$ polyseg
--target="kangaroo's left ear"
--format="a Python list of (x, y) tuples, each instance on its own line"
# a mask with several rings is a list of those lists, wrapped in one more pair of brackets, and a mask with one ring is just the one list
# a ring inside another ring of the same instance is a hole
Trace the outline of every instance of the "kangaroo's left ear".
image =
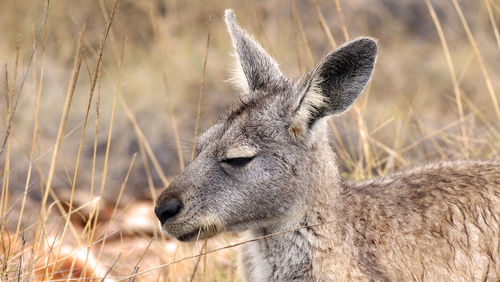
[(232, 81), (243, 90), (244, 93), (248, 94), (255, 91), (264, 90), (268, 89), (282, 82), (287, 80), (280, 70), (276, 61), (263, 49), (259, 43), (251, 38), (238, 24), (233, 11), (229, 9), (225, 11), (225, 21), (235, 50), (237, 60)]
[(363, 91), (371, 76), (374, 67), (377, 51), (377, 44), (372, 38), (359, 38), (345, 44), (326, 56), (311, 74), (304, 76), (298, 86), (299, 94), (294, 108), (295, 110), (292, 117), (290, 130), (293, 135), (300, 135), (311, 129), (314, 124), (317, 120), (330, 115), (339, 114), (349, 109)]

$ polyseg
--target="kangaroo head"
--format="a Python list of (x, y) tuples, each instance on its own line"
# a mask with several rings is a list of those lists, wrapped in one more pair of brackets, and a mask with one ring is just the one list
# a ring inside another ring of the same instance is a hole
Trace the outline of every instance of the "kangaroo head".
[[(376, 42), (369, 38), (359, 38), (342, 46), (325, 57), (314, 70), (296, 82), (292, 82), (280, 70), (273, 58), (238, 25), (232, 11), (226, 10), (225, 19), (236, 53), (238, 74), (235, 79), (242, 93), (241, 103), (202, 135), (197, 143), (197, 157), (159, 196), (155, 210), (163, 229), (168, 235), (184, 241), (206, 238), (224, 231), (242, 231), (255, 228), (264, 228), (284, 222), (294, 222), (307, 208), (308, 200), (315, 191), (319, 179), (327, 177), (338, 179), (334, 156), (327, 144), (325, 117), (342, 113), (354, 103), (369, 80), (373, 69), (377, 50)], [(322, 176), (325, 171), (333, 172), (334, 175)]]

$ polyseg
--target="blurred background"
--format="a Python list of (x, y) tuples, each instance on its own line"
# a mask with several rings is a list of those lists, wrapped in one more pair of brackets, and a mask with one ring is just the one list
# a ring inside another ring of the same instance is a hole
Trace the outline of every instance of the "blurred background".
[[(180, 246), (159, 234), (152, 210), (155, 195), (191, 161), (193, 138), (216, 122), (219, 116), (238, 100), (239, 91), (228, 83), (232, 47), (223, 22), (224, 9), (234, 9), (240, 23), (275, 57), (284, 72), (296, 80), (337, 46), (358, 36), (369, 36), (378, 40), (379, 52), (373, 79), (351, 112), (330, 120), (332, 147), (336, 150), (343, 178), (364, 179), (436, 160), (475, 159), (500, 159), (500, 25), (500, 0), (376, 0), (308, 0), (274, 1), (252, 0), (239, 1), (121, 0), (113, 15), (114, 0), (69, 1), (53, 0), (47, 8), (47, 1), (0, 0), (0, 140), (2, 144), (0, 156), (2, 230), (23, 242), (10, 256), (3, 252), (4, 278), (17, 273), (8, 269), (32, 269), (23, 274), (39, 279), (36, 259), (23, 266), (19, 261), (25, 246), (51, 238), (61, 246), (57, 255), (52, 254), (53, 247), (30, 256), (44, 258), (53, 269), (42, 274), (43, 279), (59, 277), (78, 277), (74, 258), (69, 269), (62, 270), (61, 250), (68, 246), (69, 254), (84, 245), (86, 254), (83, 264), (89, 264), (89, 251), (98, 252), (95, 268), (111, 277), (121, 277), (190, 256), (202, 249), (215, 249), (239, 239), (230, 235), (193, 246)], [(139, 275), (136, 279), (237, 281), (235, 247), (226, 251), (188, 260)], [(58, 137), (67, 94), (72, 81), (76, 82), (64, 132)], [(77, 80), (72, 79), (72, 70), (81, 33), (81, 65)], [(103, 46), (102, 41), (112, 13), (112, 23)], [(103, 51), (98, 76), (96, 71), (102, 45)], [(40, 230), (40, 213), (49, 217), (42, 225)], [(93, 94), (89, 108), (89, 92)]]

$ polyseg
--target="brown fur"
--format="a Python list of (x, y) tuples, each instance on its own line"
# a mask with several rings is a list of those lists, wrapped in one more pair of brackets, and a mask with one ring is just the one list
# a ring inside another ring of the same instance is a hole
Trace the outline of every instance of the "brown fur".
[[(337, 237), (331, 245), (331, 249), (342, 250), (338, 257), (333, 257), (330, 252), (320, 252), (318, 259), (313, 265), (330, 265), (317, 273), (319, 277), (331, 277), (331, 273), (338, 273), (337, 279), (361, 279), (387, 281), (431, 280), (438, 281), (453, 281), (476, 280), (498, 281), (500, 275), (500, 162), (457, 161), (428, 165), (382, 178), (361, 182), (346, 182), (339, 186), (339, 198), (321, 201), (321, 205), (328, 205), (329, 208), (318, 208), (318, 214), (326, 213), (328, 218), (335, 218), (335, 223), (317, 228), (318, 238), (326, 245), (331, 242), (332, 236)], [(343, 259), (347, 263), (339, 263), (339, 258)]]
[(265, 237), (246, 244), (243, 249), (241, 263), (244, 276), (248, 281), (466, 281), (475, 280), (500, 281), (500, 161), (466, 161), (444, 162), (424, 166), (363, 182), (342, 181), (338, 172), (336, 157), (328, 142), (326, 117), (347, 111), (359, 96), (370, 79), (375, 63), (378, 44), (371, 38), (359, 38), (345, 44), (325, 57), (315, 69), (294, 84), (282, 74), (274, 60), (237, 25), (234, 14), (227, 10), (226, 21), (244, 76), (240, 83), (244, 96), (242, 103), (202, 135), (198, 143), (197, 158), (160, 194), (155, 211), (166, 233), (183, 241), (207, 238), (225, 231), (244, 232), (249, 239)]

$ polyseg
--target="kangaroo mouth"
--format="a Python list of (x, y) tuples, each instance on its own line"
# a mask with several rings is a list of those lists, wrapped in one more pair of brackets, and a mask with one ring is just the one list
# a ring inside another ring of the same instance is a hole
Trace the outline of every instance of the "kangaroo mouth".
[(205, 217), (204, 219), (195, 223), (194, 222), (174, 223), (167, 223), (162, 226), (163, 231), (169, 236), (175, 238), (180, 241), (185, 242), (200, 240), (209, 238), (214, 236), (222, 232), (221, 224), (217, 221), (211, 220)]
[(213, 229), (211, 230), (207, 230), (204, 228), (198, 228), (198, 229), (188, 233), (178, 236), (176, 236), (176, 239), (182, 242), (187, 242), (200, 240), (207, 239), (213, 237), (219, 233), (219, 232)]
[(216, 215), (210, 214), (212, 215), (192, 216), (184, 216), (175, 220), (166, 222), (161, 226), (163, 231), (167, 236), (175, 238), (180, 241), (185, 242), (200, 240), (209, 238), (214, 236), (222, 232), (225, 228), (220, 219)]

